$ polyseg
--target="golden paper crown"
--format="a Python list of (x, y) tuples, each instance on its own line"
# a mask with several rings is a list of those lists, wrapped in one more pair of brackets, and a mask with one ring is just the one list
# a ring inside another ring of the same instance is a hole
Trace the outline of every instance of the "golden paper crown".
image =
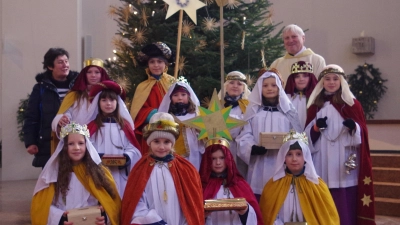
[(342, 75), (345, 79), (346, 77), (346, 76), (343, 69), (340, 67), (336, 65), (329, 65), (323, 69), (323, 70), (320, 74), (318, 78), (318, 80), (320, 80), (326, 75), (331, 73), (336, 74)]
[(86, 59), (84, 62), (84, 67), (91, 66), (91, 65), (98, 66), (102, 68), (104, 68), (104, 63), (102, 59), (98, 58), (88, 58), (90, 59)]
[(210, 139), (206, 142), (205, 148), (206, 148), (212, 145), (217, 144), (222, 145), (228, 148), (229, 150), (230, 145), (229, 141), (224, 138), (218, 137)]
[(77, 133), (86, 136), (88, 139), (90, 136), (90, 134), (86, 124), (82, 125), (79, 124), (73, 121), (71, 123), (61, 128), (60, 137), (63, 138), (67, 136), (72, 133)]
[(155, 131), (161, 131), (168, 132), (174, 135), (177, 139), (179, 135), (179, 124), (175, 123), (174, 121), (168, 120), (162, 120), (162, 119), (157, 121), (156, 122), (147, 124), (143, 129), (143, 136), (146, 140), (150, 135), (151, 133)]
[(304, 73), (313, 73), (313, 67), (311, 63), (302, 61), (299, 61), (295, 63), (291, 66), (291, 74)]
[(295, 140), (299, 140), (308, 145), (308, 139), (305, 132), (299, 133), (292, 129), (291, 129), (288, 134), (284, 137), (283, 142), (284, 143), (288, 142), (286, 141)]

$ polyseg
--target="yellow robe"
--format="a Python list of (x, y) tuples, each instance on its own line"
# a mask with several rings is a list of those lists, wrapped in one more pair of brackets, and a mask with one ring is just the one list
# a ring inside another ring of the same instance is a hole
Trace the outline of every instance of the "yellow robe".
[[(319, 184), (315, 184), (307, 180), (305, 176), (302, 175), (296, 178), (295, 177), (296, 188), (302, 212), (307, 223), (311, 225), (331, 225), (340, 224), (339, 216), (329, 190), (327, 186), (321, 178), (319, 178)], [(263, 190), (260, 201), (260, 206), (264, 222), (265, 225), (272, 225), (274, 222), (285, 200), (292, 183), (293, 175), (291, 174), (286, 174), (286, 176), (274, 182), (272, 178), (268, 181)]]
[[(114, 180), (109, 170), (104, 167), (106, 177), (111, 183), (113, 188), (116, 195), (114, 199), (110, 196), (104, 188), (97, 189), (95, 185), (93, 179), (90, 177), (86, 176), (85, 166), (82, 163), (73, 167), (73, 171), (79, 180), (88, 192), (98, 200), (103, 207), (108, 216), (109, 221), (110, 220), (112, 225), (119, 225), (120, 223), (121, 200), (118, 193)], [(48, 187), (36, 193), (33, 197), (31, 205), (31, 219), (32, 225), (45, 225), (47, 224), (50, 208), (54, 197), (55, 191), (55, 184), (51, 183)]]

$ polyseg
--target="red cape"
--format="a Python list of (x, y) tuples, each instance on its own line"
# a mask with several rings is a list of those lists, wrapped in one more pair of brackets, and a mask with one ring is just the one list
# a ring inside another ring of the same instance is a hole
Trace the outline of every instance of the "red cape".
[[(135, 136), (134, 132), (129, 122), (125, 120), (124, 119), (124, 123), (123, 130), (127, 138), (133, 146), (137, 148), (140, 152), (141, 148), (141, 147)], [(88, 128), (90, 132), (90, 136), (91, 136), (98, 131), (98, 128), (95, 122), (96, 121), (92, 121), (88, 124)]]
[(257, 216), (257, 224), (262, 225), (263, 221), (259, 205), (251, 188), (249, 185), (240, 174), (233, 159), (233, 157), (229, 149), (222, 145), (215, 144), (206, 148), (205, 152), (203, 155), (200, 168), (200, 174), (203, 187), (203, 194), (204, 200), (210, 199), (214, 199), (224, 180), (223, 178), (211, 178), (212, 166), (212, 159), (211, 154), (218, 150), (222, 150), (225, 156), (225, 161), (227, 169), (226, 185), (236, 199), (240, 197), (245, 198), (248, 203), (252, 206)]
[[(169, 169), (173, 178), (181, 209), (187, 221), (188, 225), (204, 225), (205, 221), (204, 212), (203, 198), (199, 174), (196, 169), (192, 166), (190, 162), (176, 154), (174, 154), (174, 159), (169, 163), (170, 165)], [(146, 155), (137, 162), (129, 175), (122, 202), (121, 225), (126, 225), (130, 224), (133, 214), (140, 199), (144, 191), (154, 166), (155, 160), (148, 155)]]
[[(370, 156), (370, 152), (368, 134), (364, 113), (361, 104), (354, 98), (354, 105), (350, 106), (346, 104), (331, 103), (344, 119), (351, 118), (360, 126), (361, 130), (361, 135), (362, 141), (360, 147), (360, 158), (359, 173), (357, 190), (357, 225), (375, 225), (375, 220), (374, 194), (372, 178), (372, 165)], [(315, 118), (317, 113), (320, 109), (315, 105), (311, 105), (307, 112), (307, 125)], [(362, 200), (365, 196), (369, 196), (372, 202), (368, 205), (364, 205)], [(364, 183), (364, 180), (367, 176), (371, 179), (371, 183)]]

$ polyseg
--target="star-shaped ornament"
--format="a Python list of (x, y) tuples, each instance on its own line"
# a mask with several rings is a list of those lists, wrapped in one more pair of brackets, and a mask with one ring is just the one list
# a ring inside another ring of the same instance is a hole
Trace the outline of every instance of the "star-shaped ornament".
[(179, 10), (184, 10), (196, 25), (197, 23), (197, 19), (196, 10), (200, 8), (205, 6), (205, 3), (202, 2), (198, 0), (162, 0), (167, 3), (169, 7), (167, 12), (166, 19), (167, 19), (174, 14)]
[(364, 185), (369, 185), (372, 181), (370, 177), (365, 176), (365, 179), (362, 181), (364, 181)]
[(201, 131), (200, 132), (198, 138), (200, 140), (205, 138), (209, 138), (209, 139), (217, 137), (223, 137), (229, 140), (232, 140), (229, 130), (240, 126), (244, 126), (248, 122), (241, 120), (228, 116), (231, 110), (231, 106), (226, 108), (222, 107), (215, 89), (208, 108), (209, 109), (199, 106), (200, 115), (196, 117), (186, 121), (182, 121), (182, 123), (190, 127), (193, 127)]
[(364, 193), (364, 197), (360, 200), (363, 202), (363, 207), (365, 204), (368, 208), (369, 206), (369, 204), (373, 201), (370, 199), (370, 195), (365, 195)]

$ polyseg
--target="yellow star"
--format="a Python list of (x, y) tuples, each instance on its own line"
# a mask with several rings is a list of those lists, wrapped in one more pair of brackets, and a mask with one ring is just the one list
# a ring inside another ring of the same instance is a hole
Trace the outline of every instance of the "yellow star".
[(371, 200), (369, 194), (368, 196), (364, 194), (364, 196), (361, 200), (363, 203), (363, 207), (365, 204), (368, 208), (369, 206), (369, 204), (373, 201)]
[(198, 0), (162, 0), (165, 2), (169, 5), (168, 10), (166, 17), (166, 19), (167, 19), (174, 14), (179, 10), (184, 10), (196, 25), (197, 23), (197, 19), (196, 10), (200, 8), (205, 6), (205, 3), (202, 2)]
[(364, 181), (364, 185), (369, 185), (372, 181), (370, 178), (370, 177), (365, 176), (365, 179), (362, 181)]

